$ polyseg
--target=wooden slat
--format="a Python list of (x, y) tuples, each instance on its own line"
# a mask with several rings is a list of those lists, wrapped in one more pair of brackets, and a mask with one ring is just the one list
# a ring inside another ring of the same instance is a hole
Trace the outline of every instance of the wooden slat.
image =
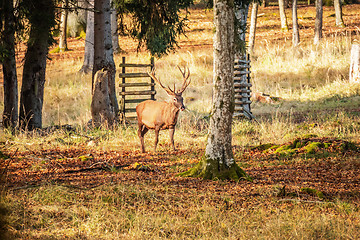
[(241, 69), (245, 68), (249, 68), (252, 66), (248, 65), (235, 65), (234, 69), (235, 68), (236, 71), (239, 67)]
[[(236, 82), (234, 83), (234, 87), (236, 83), (236, 87), (250, 87), (253, 85), (250, 83)], [(239, 81), (242, 79), (238, 79), (234, 78), (235, 81)]]
[(156, 91), (128, 91), (126, 92), (121, 92), (118, 94), (123, 95), (149, 95), (156, 94)]
[(243, 107), (239, 106), (235, 106), (235, 111), (243, 111)]
[(125, 103), (139, 103), (147, 100), (151, 100), (149, 99), (127, 99), (126, 98)]
[[(249, 104), (252, 102), (249, 100), (241, 100), (243, 101), (239, 100), (235, 100), (235, 104), (241, 105), (245, 104)], [(236, 95), (235, 98), (237, 98)]]
[(252, 97), (250, 95), (246, 93), (241, 93), (243, 94), (239, 93), (235, 93), (236, 98), (246, 98), (250, 99)]
[(242, 60), (236, 59), (234, 62), (235, 64), (240, 63), (240, 64), (245, 63), (250, 63), (250, 60)]
[(148, 73), (120, 73), (119, 76), (121, 78), (138, 78), (145, 77), (149, 77)]
[(129, 109), (125, 109), (126, 114), (127, 113), (136, 112), (136, 108), (127, 108)]
[(121, 83), (120, 82), (119, 87), (138, 87), (151, 86), (155, 86), (155, 83), (141, 82), (139, 83)]
[(242, 113), (235, 113), (234, 112), (233, 117), (241, 117), (245, 116), (245, 114), (241, 112)]
[(122, 63), (118, 66), (121, 67), (150, 67), (153, 65), (149, 64), (140, 64), (126, 63)]
[[(235, 88), (235, 93), (251, 93), (251, 90), (249, 89), (239, 89)], [(241, 87), (241, 85), (237, 86), (234, 87)]]
[(241, 71), (235, 70), (234, 73), (234, 75), (242, 75), (249, 74), (252, 72), (250, 71)]

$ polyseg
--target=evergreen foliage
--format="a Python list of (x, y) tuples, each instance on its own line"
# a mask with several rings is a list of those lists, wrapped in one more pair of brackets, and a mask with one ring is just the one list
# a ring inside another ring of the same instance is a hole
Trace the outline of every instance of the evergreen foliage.
[[(151, 55), (159, 57), (174, 50), (177, 45), (177, 41), (176, 38), (181, 34), (185, 33), (188, 10), (187, 9), (193, 2), (193, 0), (179, 0), (181, 1), (170, 0), (114, 0), (115, 7), (120, 16), (120, 33), (131, 36), (139, 41), (138, 48), (139, 50), (143, 45), (150, 51)], [(126, 23), (124, 20), (125, 16), (131, 16), (131, 23)], [(185, 9), (185, 14), (181, 13), (181, 9)]]

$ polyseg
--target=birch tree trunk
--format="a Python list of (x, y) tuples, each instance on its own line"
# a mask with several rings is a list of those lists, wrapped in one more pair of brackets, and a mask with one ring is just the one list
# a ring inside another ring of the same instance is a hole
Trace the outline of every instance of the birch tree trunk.
[(293, 30), (292, 39), (293, 47), (295, 48), (299, 45), (300, 41), (299, 29), (297, 13), (297, 0), (293, 0), (292, 5), (292, 16)]
[(285, 0), (278, 0), (279, 6), (280, 17), (281, 23), (281, 30), (284, 31), (288, 31), (288, 26), (285, 10)]
[(25, 130), (32, 130), (42, 127), (42, 114), (45, 78), (46, 63), (49, 44), (50, 30), (53, 25), (53, 20), (55, 16), (55, 9), (52, 0), (39, 0), (34, 2), (32, 10), (32, 15), (29, 20), (31, 26), (29, 39), (25, 56), (20, 101), (20, 113), (19, 117), (20, 121), (20, 127)]
[(15, 50), (15, 40), (14, 36), (15, 32), (15, 26), (13, 4), (13, 0), (3, 1), (4, 19), (4, 35), (2, 40), (2, 44), (5, 49), (7, 49), (7, 54), (2, 61), (3, 70), (4, 86), (4, 103), (3, 120), (3, 124), (4, 128), (10, 128), (14, 129), (17, 125), (18, 119), (18, 87), (16, 67)]
[(110, 0), (96, 0), (94, 6), (95, 10), (94, 19), (94, 62), (93, 69), (92, 88), (94, 88), (94, 79), (95, 73), (99, 70), (103, 69), (108, 70), (110, 75), (109, 79), (109, 83), (110, 101), (115, 114), (117, 120), (119, 115), (119, 108), (116, 97), (115, 84), (115, 76), (116, 72), (115, 63), (113, 57), (112, 41), (111, 26), (111, 15)]
[(345, 27), (345, 26), (342, 15), (342, 8), (341, 1), (339, 0), (334, 0), (334, 5), (336, 21), (336, 26), (339, 27)]
[(216, 29), (214, 40), (214, 72), (213, 103), (210, 121), (208, 140), (204, 156), (197, 166), (182, 174), (184, 176), (192, 176), (201, 177), (205, 179), (231, 179), (238, 180), (246, 175), (239, 166), (235, 162), (232, 150), (232, 136), (231, 132), (232, 120), (235, 105), (234, 102), (234, 87), (233, 82), (234, 60), (234, 16), (233, 1), (225, 0), (214, 0), (214, 21)]
[(258, 2), (254, 2), (252, 3), (251, 20), (249, 34), (249, 45), (248, 47), (250, 52), (253, 52), (255, 40), (256, 29), (257, 19), (258, 6)]
[(112, 8), (111, 15), (111, 30), (112, 40), (113, 52), (116, 54), (121, 52), (121, 49), (119, 45), (118, 31), (118, 27), (117, 18), (116, 9)]
[[(86, 74), (91, 73), (93, 69), (94, 59), (94, 11), (92, 10), (89, 10), (87, 13), (86, 37), (85, 42), (84, 59), (82, 68), (78, 71), (85, 73)], [(89, 0), (88, 5), (88, 9), (94, 9), (94, 0)]]
[(353, 44), (351, 50), (351, 60), (350, 64), (349, 81), (352, 83), (360, 83), (360, 45), (358, 44)]
[(319, 44), (322, 37), (322, 30), (323, 12), (323, 1), (321, 0), (315, 0), (316, 10), (315, 28), (314, 33), (314, 43), (315, 45)]
[(64, 52), (68, 50), (67, 43), (67, 29), (68, 11), (68, 0), (65, 0), (64, 4), (63, 2), (63, 8), (61, 14), (60, 34), (59, 43), (59, 50), (60, 52)]
[(245, 2), (246, 3), (240, 2), (240, 4), (235, 4), (235, 20), (236, 24), (234, 25), (235, 31), (234, 39), (235, 39), (240, 42), (235, 48), (235, 59), (245, 59), (246, 57), (246, 40), (247, 20), (249, 7), (249, 3)]

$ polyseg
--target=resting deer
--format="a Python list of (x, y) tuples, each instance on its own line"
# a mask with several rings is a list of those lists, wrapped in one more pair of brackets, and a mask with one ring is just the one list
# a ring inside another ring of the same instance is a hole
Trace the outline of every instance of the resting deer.
[(174, 137), (175, 127), (179, 113), (179, 111), (183, 111), (185, 107), (183, 103), (183, 99), (182, 94), (189, 84), (190, 84), (191, 80), (187, 81), (190, 75), (190, 71), (184, 68), (183, 72), (179, 66), (178, 67), (183, 76), (184, 81), (181, 88), (177, 92), (175, 89), (175, 82), (173, 91), (170, 87), (164, 87), (162, 83), (155, 76), (155, 69), (148, 73), (150, 77), (160, 85), (172, 99), (168, 102), (160, 102), (149, 100), (143, 102), (139, 104), (136, 108), (139, 129), (138, 130), (138, 135), (140, 139), (142, 152), (145, 152), (144, 140), (144, 136), (150, 128), (155, 130), (155, 143), (154, 150), (156, 153), (156, 147), (157, 147), (159, 131), (162, 129), (169, 129), (169, 133), (172, 146), (175, 152)]

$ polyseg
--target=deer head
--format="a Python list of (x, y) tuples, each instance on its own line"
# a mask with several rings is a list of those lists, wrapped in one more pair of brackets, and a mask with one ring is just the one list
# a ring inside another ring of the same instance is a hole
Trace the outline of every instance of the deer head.
[(187, 88), (191, 81), (191, 79), (188, 81), (190, 74), (189, 68), (186, 69), (185, 66), (183, 71), (179, 66), (178, 66), (177, 66), (180, 71), (182, 74), (183, 78), (183, 82), (181, 88), (178, 90), (175, 89), (175, 82), (172, 90), (169, 86), (166, 87), (162, 84), (160, 80), (156, 78), (155, 73), (155, 68), (152, 69), (152, 71), (148, 73), (150, 77), (160, 85), (172, 99), (174, 106), (181, 110), (182, 112), (185, 108), (185, 107), (183, 103), (183, 99), (182, 94), (186, 88)]

